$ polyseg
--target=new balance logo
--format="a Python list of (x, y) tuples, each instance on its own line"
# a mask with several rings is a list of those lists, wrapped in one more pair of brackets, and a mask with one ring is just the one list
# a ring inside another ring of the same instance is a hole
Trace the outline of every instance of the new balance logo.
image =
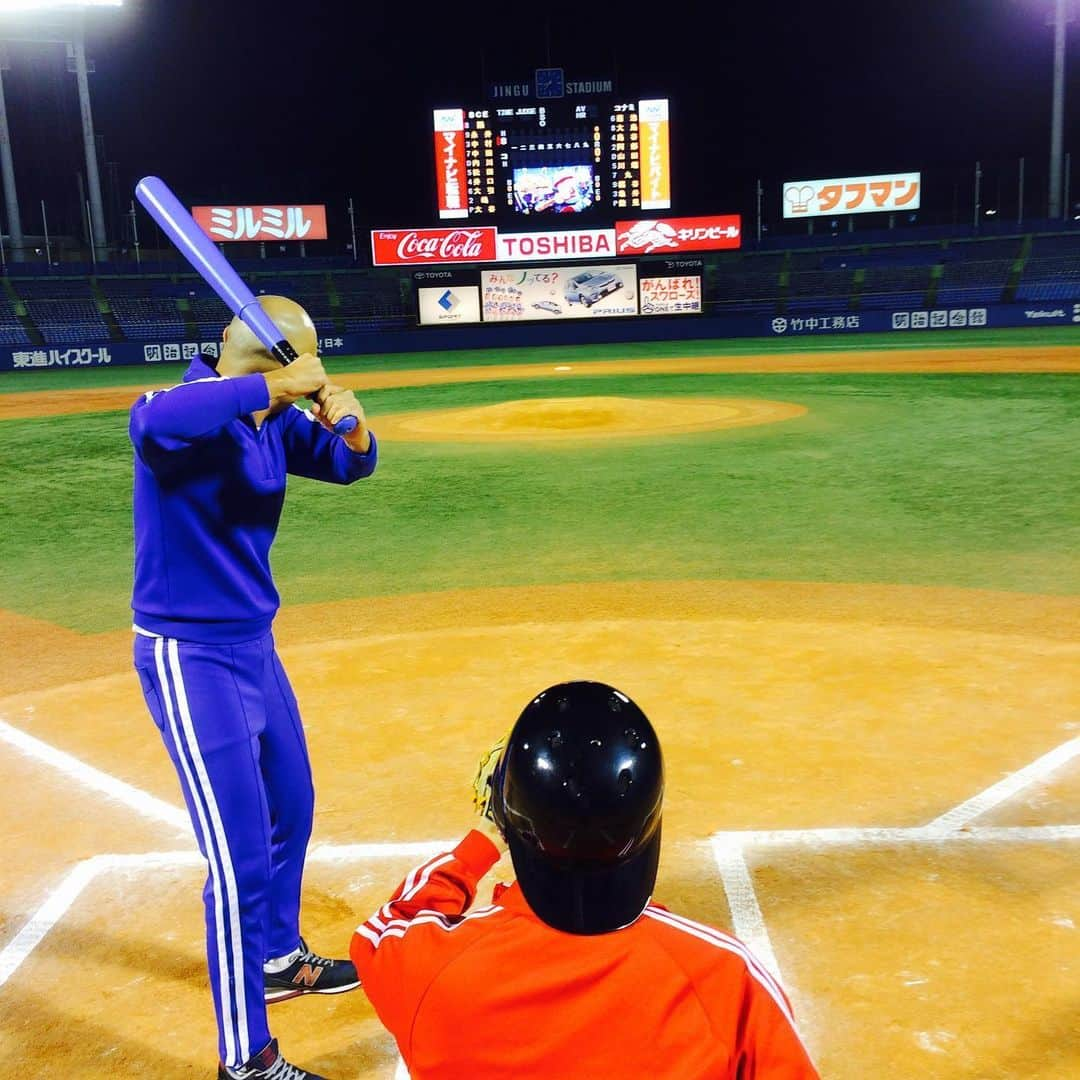
[(313, 968), (310, 964), (306, 963), (302, 965), (292, 981), (296, 985), (301, 985), (312, 988), (316, 985), (324, 969), (321, 965)]

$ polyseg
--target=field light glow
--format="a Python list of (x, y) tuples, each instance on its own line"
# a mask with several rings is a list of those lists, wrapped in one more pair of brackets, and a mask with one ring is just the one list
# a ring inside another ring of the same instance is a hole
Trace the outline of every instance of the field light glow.
[(12, 13), (28, 13), (80, 9), (96, 7), (110, 7), (117, 8), (122, 6), (124, 0), (0, 0), (0, 15)]

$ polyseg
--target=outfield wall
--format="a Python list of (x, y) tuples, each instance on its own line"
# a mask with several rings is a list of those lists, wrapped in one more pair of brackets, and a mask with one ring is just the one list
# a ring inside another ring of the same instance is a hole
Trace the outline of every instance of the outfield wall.
[[(982, 329), (1074, 325), (1080, 328), (1080, 300), (1066, 302), (957, 306), (928, 310), (908, 309), (849, 312), (802, 312), (797, 315), (658, 316), (576, 321), (413, 328), (349, 334), (321, 339), (320, 350), (324, 355), (385, 354), (407, 352), (593, 344), (741, 338), (812, 338), (816, 335), (905, 332), (935, 329)], [(119, 342), (81, 346), (0, 346), (0, 371), (112, 365), (148, 365), (186, 360), (201, 351), (216, 356), (217, 341), (163, 340), (159, 342)]]

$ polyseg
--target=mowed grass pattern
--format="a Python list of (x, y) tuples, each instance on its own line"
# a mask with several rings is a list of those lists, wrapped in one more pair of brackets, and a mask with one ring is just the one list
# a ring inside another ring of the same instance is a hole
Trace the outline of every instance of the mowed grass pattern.
[[(365, 392), (363, 400), (377, 434), (379, 414), (549, 397), (594, 395), (753, 397), (801, 403), (810, 413), (779, 424), (703, 434), (554, 444), (385, 443), (376, 475), (346, 490), (294, 479), (272, 559), (284, 602), (342, 601), (367, 595), (517, 584), (698, 578), (871, 582), (964, 586), (1041, 593), (1074, 593), (1080, 586), (1080, 384), (1073, 375), (731, 374), (550, 378)], [(5, 480), (0, 492), (0, 606), (87, 633), (128, 625), (132, 559), (131, 456), (125, 412), (0, 423), (0, 450)]]

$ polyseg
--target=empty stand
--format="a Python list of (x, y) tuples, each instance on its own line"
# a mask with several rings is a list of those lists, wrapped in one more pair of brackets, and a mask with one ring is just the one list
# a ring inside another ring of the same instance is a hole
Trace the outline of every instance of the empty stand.
[(31, 340), (24, 326), (12, 307), (11, 303), (7, 297), (0, 295), (0, 344), (11, 345), (31, 344)]
[(1002, 301), (1005, 286), (1014, 261), (1010, 259), (970, 261), (959, 261), (946, 264), (938, 287), (937, 301), (940, 306), (975, 303), (994, 304)]
[(109, 305), (125, 338), (132, 340), (149, 341), (181, 340), (186, 336), (185, 323), (175, 300), (160, 298), (112, 298)]
[(108, 327), (97, 308), (96, 301), (76, 299), (65, 300), (57, 299), (27, 300), (27, 310), (30, 318), (40, 331), (46, 344), (95, 344), (108, 342), (110, 338)]
[[(710, 315), (838, 315), (867, 309), (920, 309), (993, 304), (1014, 298), (1022, 302), (1080, 302), (1080, 233), (1063, 235), (1035, 234), (958, 239), (947, 235), (836, 247), (836, 238), (788, 238), (786, 247), (705, 254), (704, 306)], [(0, 344), (94, 345), (118, 339), (146, 342), (217, 341), (231, 316), (213, 290), (189, 270), (155, 265), (152, 274), (42, 274), (31, 269), (5, 280), (0, 295)], [(350, 332), (391, 330), (416, 324), (410, 291), (401, 284), (407, 271), (361, 269), (330, 260), (265, 261), (237, 267), (256, 293), (292, 296), (309, 311), (323, 340)]]

